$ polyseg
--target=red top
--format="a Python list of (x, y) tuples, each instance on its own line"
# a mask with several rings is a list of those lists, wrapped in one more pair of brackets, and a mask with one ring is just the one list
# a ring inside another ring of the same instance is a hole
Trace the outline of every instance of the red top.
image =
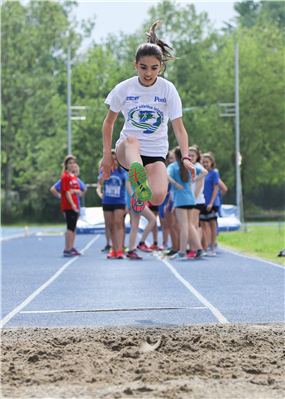
[[(62, 176), (61, 179), (61, 211), (72, 209), (72, 207), (66, 196), (66, 191), (70, 191), (72, 189), (80, 189), (80, 187), (78, 183), (77, 178), (74, 174), (69, 174), (69, 173), (65, 171)], [(78, 203), (78, 199), (77, 194), (72, 194), (72, 198), (74, 203), (77, 207), (77, 210), (79, 205)]]

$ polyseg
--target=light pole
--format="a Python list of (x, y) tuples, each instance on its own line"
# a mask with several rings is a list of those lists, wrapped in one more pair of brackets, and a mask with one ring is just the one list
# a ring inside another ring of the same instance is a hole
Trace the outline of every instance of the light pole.
[[(86, 116), (82, 116), (81, 113), (82, 110), (86, 110), (87, 107), (79, 106), (71, 106), (71, 77), (70, 56), (70, 46), (68, 46), (67, 51), (67, 111), (68, 141), (68, 154), (72, 154), (71, 135), (71, 120), (86, 120)], [(76, 111), (72, 113), (72, 110)], [(71, 116), (73, 115), (78, 115), (76, 116)]]
[[(243, 222), (243, 212), (242, 193), (242, 189), (240, 173), (241, 156), (240, 153), (240, 143), (239, 120), (239, 70), (238, 47), (238, 43), (235, 43), (235, 103), (223, 103), (219, 104), (219, 117), (235, 117), (235, 152), (236, 174), (236, 203), (237, 209), (238, 219)], [(223, 114), (221, 109), (223, 108)]]
[(70, 46), (68, 46), (67, 51), (67, 115), (68, 135), (68, 154), (71, 154), (71, 80), (70, 61)]

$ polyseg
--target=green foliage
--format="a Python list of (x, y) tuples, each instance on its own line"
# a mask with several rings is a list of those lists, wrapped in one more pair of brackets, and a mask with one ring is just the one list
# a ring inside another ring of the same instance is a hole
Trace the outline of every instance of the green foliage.
[(285, 3), (282, 1), (262, 1), (258, 2), (250, 1), (244, 1), (242, 2), (238, 2), (234, 4), (234, 9), (240, 14), (237, 18), (238, 23), (242, 26), (248, 28), (252, 28), (256, 24), (268, 23), (276, 25), (281, 29), (284, 29), (285, 25)]
[[(198, 144), (202, 152), (213, 151), (222, 178), (229, 188), (228, 199), (235, 190), (235, 118), (219, 118), (218, 103), (233, 103), (235, 99), (234, 70), (234, 54), (235, 42), (239, 42), (240, 124), (240, 147), (242, 158), (241, 172), (246, 206), (250, 207), (257, 193), (264, 193), (262, 187), (274, 187), (276, 193), (284, 182), (284, 84), (284, 49), (283, 45), (284, 9), (282, 2), (237, 3), (235, 7), (239, 14), (236, 29), (232, 26), (222, 36), (215, 31), (206, 13), (198, 14), (194, 5), (164, 1), (149, 9), (149, 18), (132, 34), (109, 35), (102, 43), (93, 43), (84, 54), (77, 54), (82, 38), (90, 36), (95, 22), (95, 17), (83, 22), (81, 35), (75, 33), (76, 19), (70, 21), (70, 13), (76, 2), (50, 2), (34, 1), (26, 4), (9, 1), (1, 4), (2, 35), (2, 84), (1, 88), (2, 100), (2, 177), (6, 197), (2, 209), (6, 218), (14, 219), (29, 215), (36, 220), (59, 217), (59, 202), (50, 194), (49, 187), (60, 178), (62, 161), (67, 151), (67, 100), (66, 47), (71, 45), (72, 65), (71, 85), (72, 89), (72, 106), (87, 106), (87, 119), (83, 121), (72, 121), (72, 148), (81, 169), (80, 178), (87, 183), (95, 183), (97, 179), (98, 164), (102, 156), (102, 124), (108, 109), (104, 102), (109, 92), (120, 82), (137, 74), (133, 64), (137, 46), (146, 41), (145, 33), (155, 20), (163, 20), (157, 31), (158, 35), (173, 48), (173, 53), (178, 59), (168, 62), (167, 69), (163, 76), (174, 83), (182, 100), (183, 108), (190, 108), (194, 110), (184, 112), (183, 121), (189, 136), (189, 144)], [(119, 115), (114, 128), (113, 146), (118, 138), (124, 122), (123, 116)], [(86, 206), (95, 205), (97, 197), (94, 189), (86, 194)], [(170, 149), (178, 145), (170, 123), (169, 135)], [(12, 200), (12, 190), (20, 194), (20, 203)], [(282, 199), (273, 195), (274, 204)]]

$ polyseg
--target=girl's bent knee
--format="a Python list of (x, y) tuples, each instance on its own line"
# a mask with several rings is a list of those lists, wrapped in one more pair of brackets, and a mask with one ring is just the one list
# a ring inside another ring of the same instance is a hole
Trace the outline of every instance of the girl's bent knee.
[(166, 196), (166, 193), (164, 192), (153, 192), (153, 195), (150, 201), (152, 205), (158, 206), (162, 204)]
[(126, 141), (127, 145), (139, 145), (139, 143), (138, 138), (134, 135), (130, 134), (132, 135), (130, 135), (126, 137)]

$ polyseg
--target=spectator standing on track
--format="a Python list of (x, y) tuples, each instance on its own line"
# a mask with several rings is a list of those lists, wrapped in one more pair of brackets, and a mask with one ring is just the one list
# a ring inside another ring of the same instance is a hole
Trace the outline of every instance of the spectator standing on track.
[(79, 214), (79, 210), (78, 197), (76, 193), (80, 189), (76, 175), (73, 173), (76, 162), (76, 157), (69, 155), (65, 157), (63, 165), (63, 173), (61, 179), (61, 211), (64, 213), (67, 226), (65, 237), (65, 248), (63, 254), (66, 257), (68, 257), (81, 254), (74, 248), (74, 243), (76, 232), (76, 226)]
[(150, 249), (146, 246), (145, 241), (148, 235), (153, 228), (156, 222), (155, 217), (151, 210), (146, 206), (141, 213), (137, 213), (132, 210), (130, 203), (131, 197), (134, 190), (131, 185), (129, 181), (129, 174), (127, 171), (125, 175), (126, 185), (126, 191), (128, 191), (128, 199), (127, 206), (130, 210), (131, 228), (129, 236), (129, 250), (126, 255), (127, 258), (132, 259), (142, 259), (142, 257), (138, 255), (135, 249), (136, 245), (135, 243), (139, 225), (140, 217), (143, 216), (149, 221), (145, 228), (142, 235), (141, 240), (137, 248), (144, 252), (152, 252), (152, 249)]
[[(204, 250), (206, 250), (208, 256), (216, 256), (215, 248), (217, 233), (217, 223), (219, 204), (220, 204), (218, 195), (219, 181), (220, 177), (217, 169), (215, 169), (215, 160), (213, 154), (209, 152), (202, 155), (202, 163), (204, 168), (208, 170), (208, 174), (205, 178), (204, 188), (205, 204), (203, 209), (200, 214), (200, 219), (203, 233), (204, 245)], [(207, 230), (210, 226), (211, 234), (211, 246), (209, 251), (208, 249), (208, 243), (209, 245)]]
[(165, 161), (168, 150), (167, 126), (169, 118), (172, 122), (173, 129), (182, 153), (182, 161), (186, 169), (191, 171), (193, 180), (197, 171), (188, 158), (188, 136), (182, 121), (182, 106), (180, 97), (174, 85), (165, 79), (158, 76), (161, 68), (165, 68), (165, 62), (175, 58), (166, 50), (170, 47), (156, 36), (155, 29), (161, 21), (157, 21), (152, 26), (148, 35), (148, 42), (138, 47), (134, 64), (138, 72), (138, 76), (129, 79), (117, 85), (108, 96), (105, 102), (110, 108), (103, 124), (103, 157), (99, 170), (103, 170), (103, 178), (108, 179), (115, 163), (111, 153), (113, 126), (120, 111), (126, 120), (116, 145), (116, 153), (119, 164), (126, 170), (130, 170), (130, 181), (135, 190), (133, 198), (140, 205), (145, 206), (145, 202), (150, 200), (154, 206), (162, 203), (167, 193), (168, 182)]
[[(168, 187), (169, 193), (169, 197), (167, 203), (165, 207), (165, 219), (169, 232), (171, 239), (171, 248), (166, 252), (164, 251), (165, 255), (170, 256), (176, 254), (179, 250), (180, 244), (179, 240), (180, 232), (180, 228), (179, 224), (177, 220), (174, 204), (174, 189), (173, 185), (170, 181)], [(175, 161), (175, 156), (173, 151), (169, 151), (167, 157), (167, 166)]]
[[(87, 189), (86, 185), (84, 183), (78, 176), (80, 173), (80, 169), (78, 165), (78, 164), (75, 163), (73, 167), (73, 173), (76, 175), (77, 179), (80, 189), (78, 190), (71, 190), (72, 192), (72, 194), (77, 194), (78, 200), (78, 205), (79, 213), (80, 215), (81, 203), (80, 198), (86, 193)], [(56, 197), (60, 199), (61, 197), (61, 179), (59, 179), (51, 188), (50, 190)]]
[(114, 169), (111, 173), (109, 179), (105, 180), (101, 172), (98, 177), (99, 184), (104, 185), (104, 192), (102, 202), (105, 221), (110, 230), (112, 242), (112, 250), (107, 256), (107, 258), (116, 259), (124, 259), (124, 254), (123, 247), (125, 230), (124, 229), (125, 201), (125, 173), (117, 162), (115, 150), (111, 150), (114, 164)]
[[(197, 230), (196, 229), (193, 224), (193, 212), (195, 204), (195, 198), (190, 186), (191, 180), (191, 173), (183, 166), (183, 162), (181, 162), (181, 152), (179, 147), (176, 147), (174, 151), (176, 162), (170, 164), (167, 168), (169, 175), (169, 180), (174, 186), (174, 201), (177, 218), (180, 226), (180, 251), (170, 257), (170, 259), (183, 260), (187, 260), (186, 251), (189, 235), (194, 247), (198, 249), (195, 255), (195, 259), (200, 259), (206, 254), (202, 249)], [(198, 174), (202, 172), (202, 167), (196, 166)]]
[[(195, 178), (193, 182), (191, 187), (195, 197), (196, 204), (193, 211), (193, 223), (197, 231), (199, 236), (200, 242), (202, 242), (203, 237), (202, 230), (200, 226), (200, 219), (199, 221), (200, 212), (204, 209), (205, 199), (203, 191), (204, 191), (204, 178), (209, 172), (200, 164), (201, 158), (201, 152), (198, 146), (194, 145), (189, 148), (188, 153), (195, 167), (203, 168), (202, 169), (199, 175), (199, 179)], [(195, 257), (196, 250), (191, 243), (191, 236), (190, 239), (190, 247), (191, 249), (186, 257)]]

